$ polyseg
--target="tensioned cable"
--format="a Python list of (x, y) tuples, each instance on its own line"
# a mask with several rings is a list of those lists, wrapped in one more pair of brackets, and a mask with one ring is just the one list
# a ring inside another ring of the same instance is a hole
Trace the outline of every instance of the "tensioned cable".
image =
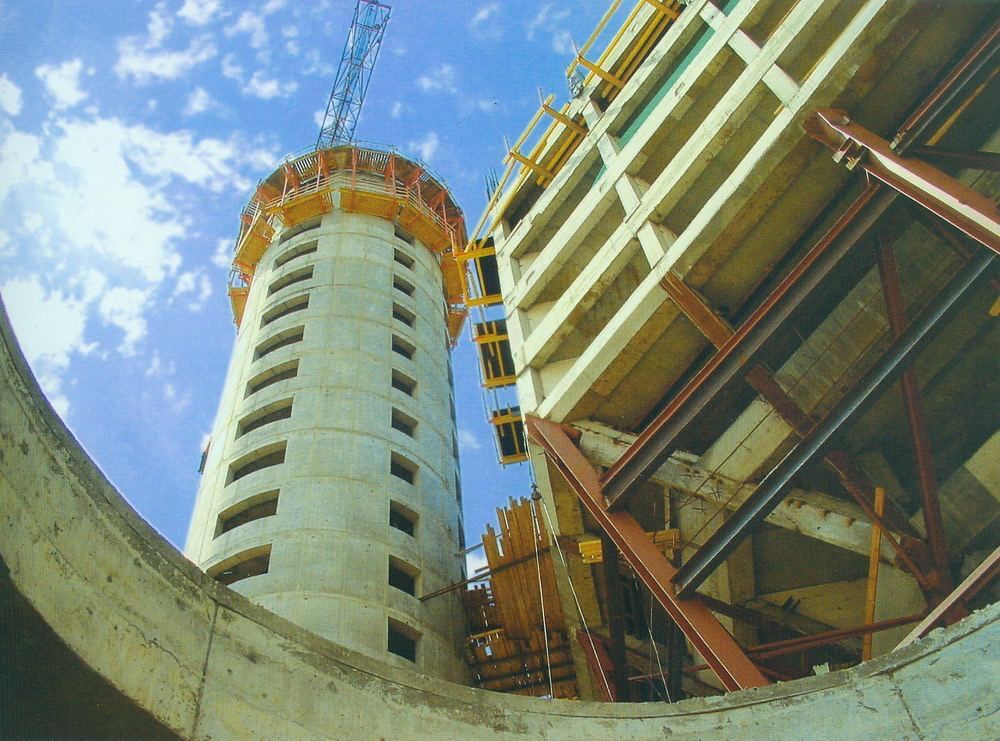
[(535, 502), (542, 500), (536, 485), (532, 484), (531, 517), (535, 555), (543, 633), (543, 638), (550, 695), (554, 700), (554, 693), (547, 626), (547, 622), (541, 573), (539, 546), (539, 541), (541, 537), (540, 529), (537, 520), (537, 514), (535, 510)]
[[(539, 499), (549, 530), (550, 545), (554, 545), (559, 554), (567, 576), (573, 598), (592, 649), (593, 655), (597, 657), (596, 645), (590, 632), (572, 580), (569, 576), (569, 571), (567, 562), (561, 546), (556, 539), (551, 517), (544, 499)], [(605, 672), (598, 660), (597, 667), (600, 673), (609, 698), (614, 697)]]

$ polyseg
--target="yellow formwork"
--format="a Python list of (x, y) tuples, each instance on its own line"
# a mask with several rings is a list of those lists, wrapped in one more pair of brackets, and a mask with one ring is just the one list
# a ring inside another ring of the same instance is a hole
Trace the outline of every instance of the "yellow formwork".
[(287, 228), (304, 221), (326, 213), (332, 210), (332, 202), (329, 190), (324, 189), (283, 198), (278, 202), (268, 206), (267, 212), (278, 216)]
[[(455, 256), (459, 265), (466, 305), (470, 307), (496, 305), (502, 303), (496, 254), (491, 237), (479, 242), (470, 242), (466, 249)], [(475, 281), (475, 294), (470, 290), (469, 273), (470, 267)]]
[(452, 247), (452, 234), (450, 229), (436, 220), (428, 213), (409, 202), (404, 202), (398, 218), (400, 225), (408, 232), (434, 252), (442, 252)]
[[(676, 529), (666, 529), (647, 534), (658, 549), (664, 552), (670, 551), (670, 555), (680, 547), (680, 531)], [(584, 564), (602, 563), (603, 559), (602, 541), (598, 539), (584, 540), (578, 542), (579, 553)]]
[(248, 295), (249, 287), (243, 286), (229, 286), (228, 293), (234, 317), (234, 322), (238, 328), (241, 324), (244, 313)]
[(483, 385), (487, 388), (496, 388), (513, 385), (517, 380), (505, 320), (497, 320), (478, 323), (474, 325), (473, 340), (479, 347), (480, 365), (482, 371)]
[(340, 188), (340, 208), (350, 212), (367, 214), (390, 220), (395, 218), (399, 209), (399, 200), (393, 195), (368, 192), (350, 188)]
[(274, 235), (274, 229), (264, 218), (256, 218), (244, 233), (236, 251), (234, 262), (244, 273), (252, 274), (256, 266)]
[(493, 426), (498, 444), (499, 460), (502, 465), (526, 461), (528, 457), (524, 436), (523, 418), (518, 406), (494, 410), (491, 415), (490, 421)]

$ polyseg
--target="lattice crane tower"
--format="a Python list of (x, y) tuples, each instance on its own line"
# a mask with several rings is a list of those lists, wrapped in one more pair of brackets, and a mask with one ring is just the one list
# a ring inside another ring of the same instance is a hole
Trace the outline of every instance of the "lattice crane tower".
[(211, 575), (260, 604), (318, 634), (362, 653), (457, 682), (467, 673), (461, 658), (464, 618), (458, 591), (420, 599), (464, 578), (462, 520), (450, 351), (466, 316), (454, 251), (466, 237), (462, 213), (444, 184), (422, 164), (390, 149), (354, 143), (352, 136), (390, 9), (376, 0), (359, 0), (317, 147), (286, 162), (262, 180), (243, 213), (235, 250), (230, 295), (238, 330), (184, 552)]

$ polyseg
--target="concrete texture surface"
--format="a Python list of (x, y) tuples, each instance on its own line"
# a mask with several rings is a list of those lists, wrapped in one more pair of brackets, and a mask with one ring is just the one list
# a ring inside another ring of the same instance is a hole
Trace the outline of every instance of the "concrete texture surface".
[[(442, 309), (442, 273), (436, 257), (418, 241), (396, 237), (393, 221), (334, 208), (312, 229), (310, 221), (278, 232), (257, 266), (228, 371), (185, 548), (186, 555), (211, 574), (256, 549), (271, 548), (267, 572), (236, 581), (231, 588), (310, 631), (365, 654), (404, 665), (410, 662), (387, 652), (387, 620), (391, 618), (417, 637), (415, 669), (452, 681), (462, 681), (467, 674), (461, 652), (464, 635), (464, 612), (457, 591), (422, 603), (417, 597), (464, 579), (461, 556), (455, 429), (452, 409), (448, 341)], [(220, 533), (220, 517), (268, 492), (277, 494), (277, 512)], [(230, 467), (261, 448), (286, 443), (284, 462), (231, 481)], [(386, 581), (391, 557), (416, 576), (415, 596), (390, 586)], [(243, 422), (280, 404), (291, 404), (290, 415), (243, 433)], [(296, 361), (297, 374), (250, 393), (252, 379)], [(403, 507), (415, 521), (413, 536), (389, 525), (390, 506)], [(390, 474), (390, 458), (398, 454), (417, 467), (412, 484)], [(302, 339), (259, 357), (259, 348), (300, 327)], [(412, 397), (392, 387), (394, 371), (417, 382)], [(411, 436), (390, 425), (394, 410), (415, 425)], [(409, 359), (390, 349), (395, 337), (413, 349)], [(285, 314), (283, 310), (308, 301), (307, 307)], [(394, 317), (394, 312), (410, 319), (410, 326)], [(408, 266), (393, 259), (398, 251)]]
[[(670, 735), (680, 738), (994, 738), (999, 736), (996, 643), (999, 609), (994, 605), (905, 649), (845, 671), (712, 698), (665, 704), (614, 705), (532, 699), (471, 690), (366, 656), (309, 633), (212, 580), (172, 548), (125, 503), (55, 415), (29, 371), (4, 315), (0, 330), (0, 547), (6, 664), (0, 684), (0, 735), (19, 737), (45, 735), (211, 738), (640, 738)], [(91, 709), (73, 728), (60, 725), (60, 713), (44, 715), (46, 707)], [(18, 637), (49, 641), (36, 655), (57, 655), (62, 663), (46, 666)], [(71, 684), (56, 681), (60, 675), (76, 678)]]

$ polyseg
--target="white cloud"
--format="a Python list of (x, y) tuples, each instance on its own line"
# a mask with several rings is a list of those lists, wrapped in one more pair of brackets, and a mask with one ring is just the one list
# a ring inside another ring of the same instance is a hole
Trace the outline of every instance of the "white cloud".
[(227, 54), (222, 61), (222, 73), (226, 78), (242, 81), (244, 74), (244, 68), (236, 62), (234, 54)]
[(285, 7), (287, 3), (287, 0), (269, 0), (262, 9), (262, 13), (265, 15), (269, 15)]
[(233, 260), (233, 243), (231, 239), (226, 238), (218, 240), (215, 251), (210, 259), (211, 263), (218, 267), (227, 269), (231, 267)]
[(243, 93), (264, 99), (269, 99), (277, 97), (287, 97), (297, 90), (298, 86), (296, 81), (282, 82), (273, 78), (268, 78), (262, 70), (257, 70), (243, 87)]
[(440, 65), (428, 74), (420, 75), (416, 81), (417, 86), (424, 92), (430, 92), (439, 91), (453, 93), (458, 92), (455, 82), (455, 72), (453, 67), (449, 64), (444, 64)]
[(502, 27), (496, 21), (495, 17), (499, 15), (500, 5), (497, 1), (483, 5), (479, 8), (473, 16), (469, 24), (469, 28), (473, 36), (482, 39), (489, 39), (493, 40), (498, 39), (502, 36)]
[(19, 114), (22, 108), (22, 91), (5, 73), (0, 75), (0, 110), (10, 116), (15, 116)]
[(263, 49), (267, 44), (269, 37), (263, 17), (250, 11), (244, 11), (239, 17), (236, 23), (226, 28), (225, 32), (226, 36), (230, 37), (240, 33), (244, 33), (248, 35), (251, 46), (256, 49)]
[(550, 2), (543, 5), (532, 19), (526, 26), (526, 38), (533, 41), (540, 32), (549, 37), (550, 43), (553, 50), (561, 54), (572, 52), (572, 39), (570, 33), (565, 29), (566, 22), (570, 15), (569, 9)]
[(206, 111), (215, 105), (215, 101), (207, 91), (200, 87), (196, 87), (189, 96), (183, 114), (186, 116), (192, 116)]
[(127, 357), (136, 354), (136, 345), (146, 336), (148, 329), (144, 314), (152, 294), (151, 290), (145, 290), (116, 287), (109, 290), (101, 297), (98, 307), (100, 316), (106, 324), (114, 325), (122, 331), (124, 336), (117, 349), (120, 354)]
[(457, 435), (458, 442), (461, 449), (465, 450), (476, 451), (480, 450), (484, 447), (481, 442), (474, 433), (466, 429), (459, 428)]
[(82, 296), (74, 296), (59, 290), (48, 290), (43, 285), (38, 274), (8, 280), (0, 289), (11, 320), (23, 352), (30, 363), (54, 370), (69, 367), (71, 355), (77, 352), (86, 353), (93, 348), (85, 342), (86, 310), (87, 303)]
[(171, 299), (192, 294), (186, 306), (191, 311), (196, 312), (202, 309), (206, 300), (213, 294), (212, 282), (200, 267), (199, 269), (192, 271), (187, 271), (178, 276)]
[(422, 139), (408, 142), (408, 148), (420, 158), (426, 162), (430, 162), (433, 158), (439, 148), (440, 142), (437, 132), (431, 131)]
[(44, 84), (48, 93), (53, 99), (53, 104), (56, 109), (65, 109), (73, 106), (87, 98), (88, 94), (81, 89), (79, 78), (83, 68), (83, 63), (79, 58), (63, 63), (57, 66), (45, 64), (35, 68), (35, 74)]
[[(163, 5), (159, 5), (150, 13), (146, 39), (136, 35), (121, 38), (118, 43), (119, 57), (115, 65), (115, 71), (120, 79), (132, 78), (140, 84), (156, 79), (165, 80), (177, 79), (199, 64), (215, 56), (218, 52), (210, 35), (206, 34), (193, 38), (185, 49), (163, 49), (162, 45), (172, 30), (173, 19), (165, 14)], [(190, 14), (196, 13), (191, 9)]]
[(193, 25), (201, 26), (209, 23), (218, 12), (221, 4), (220, 0), (185, 0), (184, 4), (178, 12), (178, 15)]

